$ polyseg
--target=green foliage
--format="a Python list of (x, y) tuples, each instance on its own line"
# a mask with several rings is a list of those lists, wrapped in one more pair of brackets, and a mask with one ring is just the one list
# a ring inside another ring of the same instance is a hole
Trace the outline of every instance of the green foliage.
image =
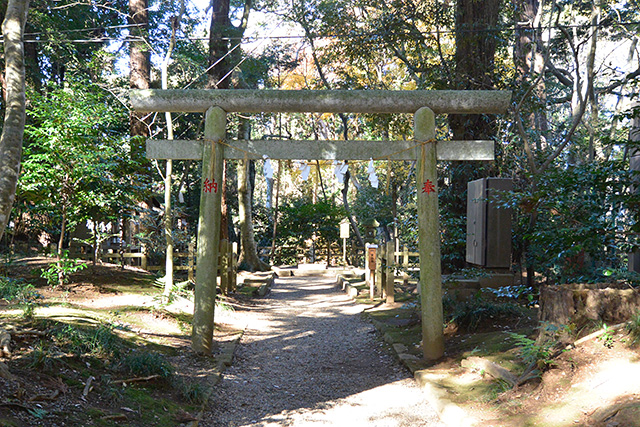
[[(598, 282), (624, 276), (623, 272), (627, 254), (635, 244), (636, 237), (629, 232), (636, 219), (624, 214), (625, 210), (634, 206), (638, 198), (626, 191), (632, 177), (625, 162), (617, 161), (608, 161), (578, 165), (564, 169), (556, 168), (550, 169), (539, 177), (537, 191), (533, 193), (524, 188), (510, 199), (499, 202), (504, 206), (513, 207), (520, 213), (515, 229), (516, 237), (516, 252), (523, 245), (527, 246), (527, 262), (555, 282), (563, 283), (580, 282)], [(535, 223), (529, 219), (533, 208), (537, 212)], [(620, 272), (614, 275), (607, 272)]]
[(499, 319), (516, 318), (523, 316), (523, 311), (519, 306), (513, 303), (497, 302), (485, 300), (479, 294), (461, 302), (447, 298), (443, 299), (443, 303), (446, 320), (456, 325), (460, 328), (467, 331), (474, 331), (484, 324), (491, 324)]
[(77, 356), (88, 355), (96, 357), (100, 356), (111, 357), (120, 355), (120, 347), (116, 336), (111, 325), (101, 323), (96, 327), (91, 328), (78, 326), (61, 324), (54, 328), (52, 334), (57, 346)]
[(603, 332), (597, 339), (602, 342), (605, 347), (608, 348), (612, 348), (614, 344), (614, 331), (609, 327), (604, 322), (602, 328)]
[(22, 165), (23, 169), (17, 192), (17, 207), (28, 211), (27, 224), (20, 224), (34, 233), (45, 231), (56, 236), (64, 222), (71, 229), (80, 222), (88, 219), (102, 221), (118, 218), (133, 205), (135, 197), (141, 194), (142, 188), (134, 184), (137, 180), (127, 174), (135, 170), (122, 132), (127, 119), (122, 108), (97, 87), (84, 81), (70, 81), (64, 89), (54, 88), (43, 94), (29, 93), (30, 105), (28, 112), (29, 119), (25, 132), (25, 145)]
[(539, 303), (539, 290), (523, 285), (513, 285), (511, 286), (507, 286), (496, 288), (486, 288), (482, 290), (492, 294), (497, 298), (504, 300), (504, 299), (511, 300), (514, 302), (522, 302), (530, 307)]
[(26, 283), (23, 279), (0, 276), (0, 298), (6, 300), (7, 302), (20, 301), (24, 299), (31, 299), (38, 296), (37, 292), (34, 289), (33, 285)]
[(626, 325), (626, 329), (630, 335), (632, 344), (637, 345), (640, 341), (640, 311), (638, 311), (630, 320)]
[[(42, 41), (50, 40), (55, 42), (38, 44), (34, 49), (38, 56), (34, 58), (27, 54), (27, 81), (36, 88), (46, 86), (47, 82), (62, 85), (69, 76), (83, 74), (97, 80), (107, 79), (114, 70), (113, 56), (104, 51), (105, 43), (96, 42), (103, 37), (107, 38), (118, 36), (120, 29), (112, 27), (126, 23), (126, 16), (118, 11), (127, 10), (127, 3), (122, 0), (109, 1), (108, 7), (100, 7), (108, 3), (99, 1), (89, 4), (76, 2), (69, 0), (61, 0), (54, 5), (45, 0), (30, 1), (27, 33), (37, 33)], [(76, 43), (76, 39), (95, 39), (94, 43)]]
[(29, 361), (28, 365), (30, 368), (37, 369), (43, 371), (51, 371), (55, 363), (55, 359), (48, 349), (45, 346), (42, 342), (39, 342), (31, 352), (27, 355)]
[(132, 353), (127, 355), (121, 362), (122, 369), (131, 374), (137, 376), (146, 376), (157, 375), (163, 378), (170, 378), (174, 372), (173, 366), (160, 354), (156, 352), (144, 351), (135, 351)]
[(47, 280), (48, 284), (53, 287), (60, 285), (61, 286), (68, 284), (70, 279), (71, 274), (72, 274), (87, 268), (87, 264), (77, 260), (69, 258), (68, 251), (63, 251), (63, 256), (55, 262), (50, 264), (48, 268), (44, 269), (41, 269), (41, 277)]
[(331, 203), (325, 202), (310, 203), (304, 199), (296, 199), (281, 207), (281, 216), (279, 220), (278, 245), (303, 245), (306, 241), (313, 240), (316, 245), (324, 246), (328, 243), (338, 241), (339, 235), (339, 224), (345, 215), (341, 206), (337, 206)]
[(41, 297), (32, 284), (27, 283), (23, 279), (0, 276), (0, 298), (5, 300), (10, 303), (17, 302), (23, 310), (23, 317), (29, 319), (33, 317), (34, 311), (37, 304), (37, 300)]
[(522, 334), (514, 333), (509, 333), (509, 335), (519, 347), (519, 354), (522, 360), (527, 366), (532, 365), (536, 365), (540, 370), (550, 365), (553, 363), (552, 356), (554, 352), (554, 348), (557, 344), (557, 342), (546, 340), (541, 343), (537, 343), (537, 341)]
[(208, 393), (207, 387), (202, 384), (198, 382), (186, 381), (181, 378), (177, 378), (172, 381), (172, 383), (179, 391), (181, 395), (188, 403), (193, 404), (202, 404), (206, 402)]

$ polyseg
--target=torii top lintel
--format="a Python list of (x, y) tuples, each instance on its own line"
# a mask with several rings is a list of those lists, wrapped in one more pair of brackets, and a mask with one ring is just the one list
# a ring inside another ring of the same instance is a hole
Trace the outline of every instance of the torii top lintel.
[(415, 113), (420, 107), (428, 107), (436, 114), (498, 114), (506, 112), (512, 95), (509, 91), (487, 90), (470, 90), (466, 91), (446, 90), (422, 90), (400, 91), (366, 90), (259, 90), (232, 89), (224, 90), (203, 90), (185, 89), (161, 90), (151, 89), (149, 90), (130, 90), (131, 104), (135, 110), (145, 112), (204, 112), (213, 106), (217, 106), (228, 112), (258, 113), (264, 112), (357, 113)]

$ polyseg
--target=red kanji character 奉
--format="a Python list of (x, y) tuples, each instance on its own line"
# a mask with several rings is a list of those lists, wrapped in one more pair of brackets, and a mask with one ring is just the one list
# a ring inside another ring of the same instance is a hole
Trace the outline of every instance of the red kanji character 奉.
[(204, 192), (207, 193), (211, 193), (213, 189), (213, 193), (217, 193), (218, 188), (218, 184), (214, 180), (213, 182), (206, 178), (204, 182)]
[(427, 193), (428, 194), (436, 191), (436, 189), (434, 183), (429, 180), (427, 180), (424, 184), (422, 190), (423, 193)]

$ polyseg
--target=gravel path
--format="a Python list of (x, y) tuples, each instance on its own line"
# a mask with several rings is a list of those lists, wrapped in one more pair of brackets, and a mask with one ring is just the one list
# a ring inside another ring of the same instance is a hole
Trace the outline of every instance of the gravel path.
[(373, 326), (363, 320), (359, 314), (364, 307), (355, 304), (344, 294), (333, 287), (333, 281), (322, 277), (286, 277), (277, 279), (269, 296), (252, 309), (236, 313), (246, 319), (247, 327), (232, 366), (225, 372), (223, 381), (218, 385), (210, 401), (213, 409), (200, 424), (207, 426), (285, 426), (336, 425), (352, 427), (363, 426), (442, 426), (407, 370), (398, 364), (381, 343)]

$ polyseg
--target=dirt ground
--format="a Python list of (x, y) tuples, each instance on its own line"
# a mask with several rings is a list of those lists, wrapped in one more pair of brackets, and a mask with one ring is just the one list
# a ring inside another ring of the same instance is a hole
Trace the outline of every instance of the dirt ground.
[[(145, 272), (111, 265), (92, 266), (73, 275), (69, 286), (51, 288), (38, 274), (51, 260), (46, 258), (31, 258), (5, 266), (1, 274), (33, 284), (41, 298), (36, 299), (33, 318), (25, 319), (22, 305), (0, 300), (0, 330), (11, 334), (10, 353), (0, 353), (0, 426), (49, 426), (94, 425), (167, 426), (186, 425), (197, 418), (212, 386), (217, 382), (224, 367), (218, 358), (196, 356), (190, 349), (190, 322), (194, 307), (188, 300), (178, 299), (169, 304), (161, 302), (162, 289), (154, 285), (155, 277)], [(112, 360), (143, 354), (158, 354), (162, 359), (141, 360), (141, 364), (153, 364), (160, 360), (168, 361), (173, 372), (170, 379), (142, 371), (128, 372)], [(242, 327), (230, 322), (220, 324), (215, 333), (216, 344), (221, 348), (240, 339)], [(105, 348), (97, 348), (100, 339), (107, 339)], [(99, 332), (106, 324), (111, 334)], [(68, 344), (71, 338), (87, 341)]]
[[(497, 427), (538, 426), (559, 427), (563, 426), (636, 427), (640, 426), (640, 356), (637, 348), (629, 347), (629, 336), (624, 332), (617, 332), (606, 345), (601, 339), (595, 338), (574, 347), (568, 348), (552, 360), (550, 366), (540, 377), (512, 389), (506, 383), (496, 380), (485, 372), (461, 368), (459, 363), (450, 362), (433, 367), (433, 372), (445, 372), (448, 379), (455, 378), (455, 385), (448, 381), (439, 382), (451, 391), (447, 396), (463, 408), (476, 421), (475, 426)], [(496, 362), (510, 367), (510, 363)], [(505, 353), (499, 359), (505, 360)]]
[[(144, 272), (107, 265), (90, 268), (74, 274), (71, 284), (63, 288), (50, 288), (37, 272), (51, 260), (45, 258), (35, 258), (4, 266), (0, 274), (15, 278), (21, 277), (33, 284), (42, 298), (38, 300), (34, 320), (23, 319), (21, 306), (0, 300), (0, 328), (12, 332), (11, 353), (0, 356), (0, 426), (127, 425), (185, 425), (206, 414), (201, 403), (207, 385), (217, 382), (231, 357), (205, 358), (195, 356), (189, 347), (190, 320), (193, 308), (190, 302), (180, 299), (170, 304), (160, 304), (161, 288), (153, 285), (154, 277)], [(446, 398), (458, 405), (475, 420), (477, 426), (558, 426), (640, 427), (640, 353), (637, 347), (630, 346), (631, 337), (622, 329), (568, 348), (554, 358), (542, 376), (513, 389), (484, 372), (460, 367), (460, 360), (475, 354), (481, 345), (471, 343), (490, 334), (519, 329), (523, 322), (520, 318), (514, 325), (496, 324), (494, 330), (473, 335), (451, 334), (447, 359), (428, 369), (432, 382), (442, 389)], [(138, 381), (134, 375), (122, 372), (109, 365), (104, 356), (71, 355), (63, 348), (45, 347), (41, 340), (51, 341), (52, 331), (61, 325), (95, 325), (103, 322), (112, 325), (116, 334), (127, 342), (123, 351), (160, 351), (174, 368), (177, 381), (169, 382), (157, 378)], [(227, 299), (228, 310), (219, 311), (216, 318), (220, 325), (215, 337), (218, 347), (233, 346), (246, 326), (242, 313), (254, 306), (252, 299), (239, 296)], [(511, 348), (486, 357), (514, 371), (519, 349)], [(189, 393), (201, 397), (188, 400)]]

